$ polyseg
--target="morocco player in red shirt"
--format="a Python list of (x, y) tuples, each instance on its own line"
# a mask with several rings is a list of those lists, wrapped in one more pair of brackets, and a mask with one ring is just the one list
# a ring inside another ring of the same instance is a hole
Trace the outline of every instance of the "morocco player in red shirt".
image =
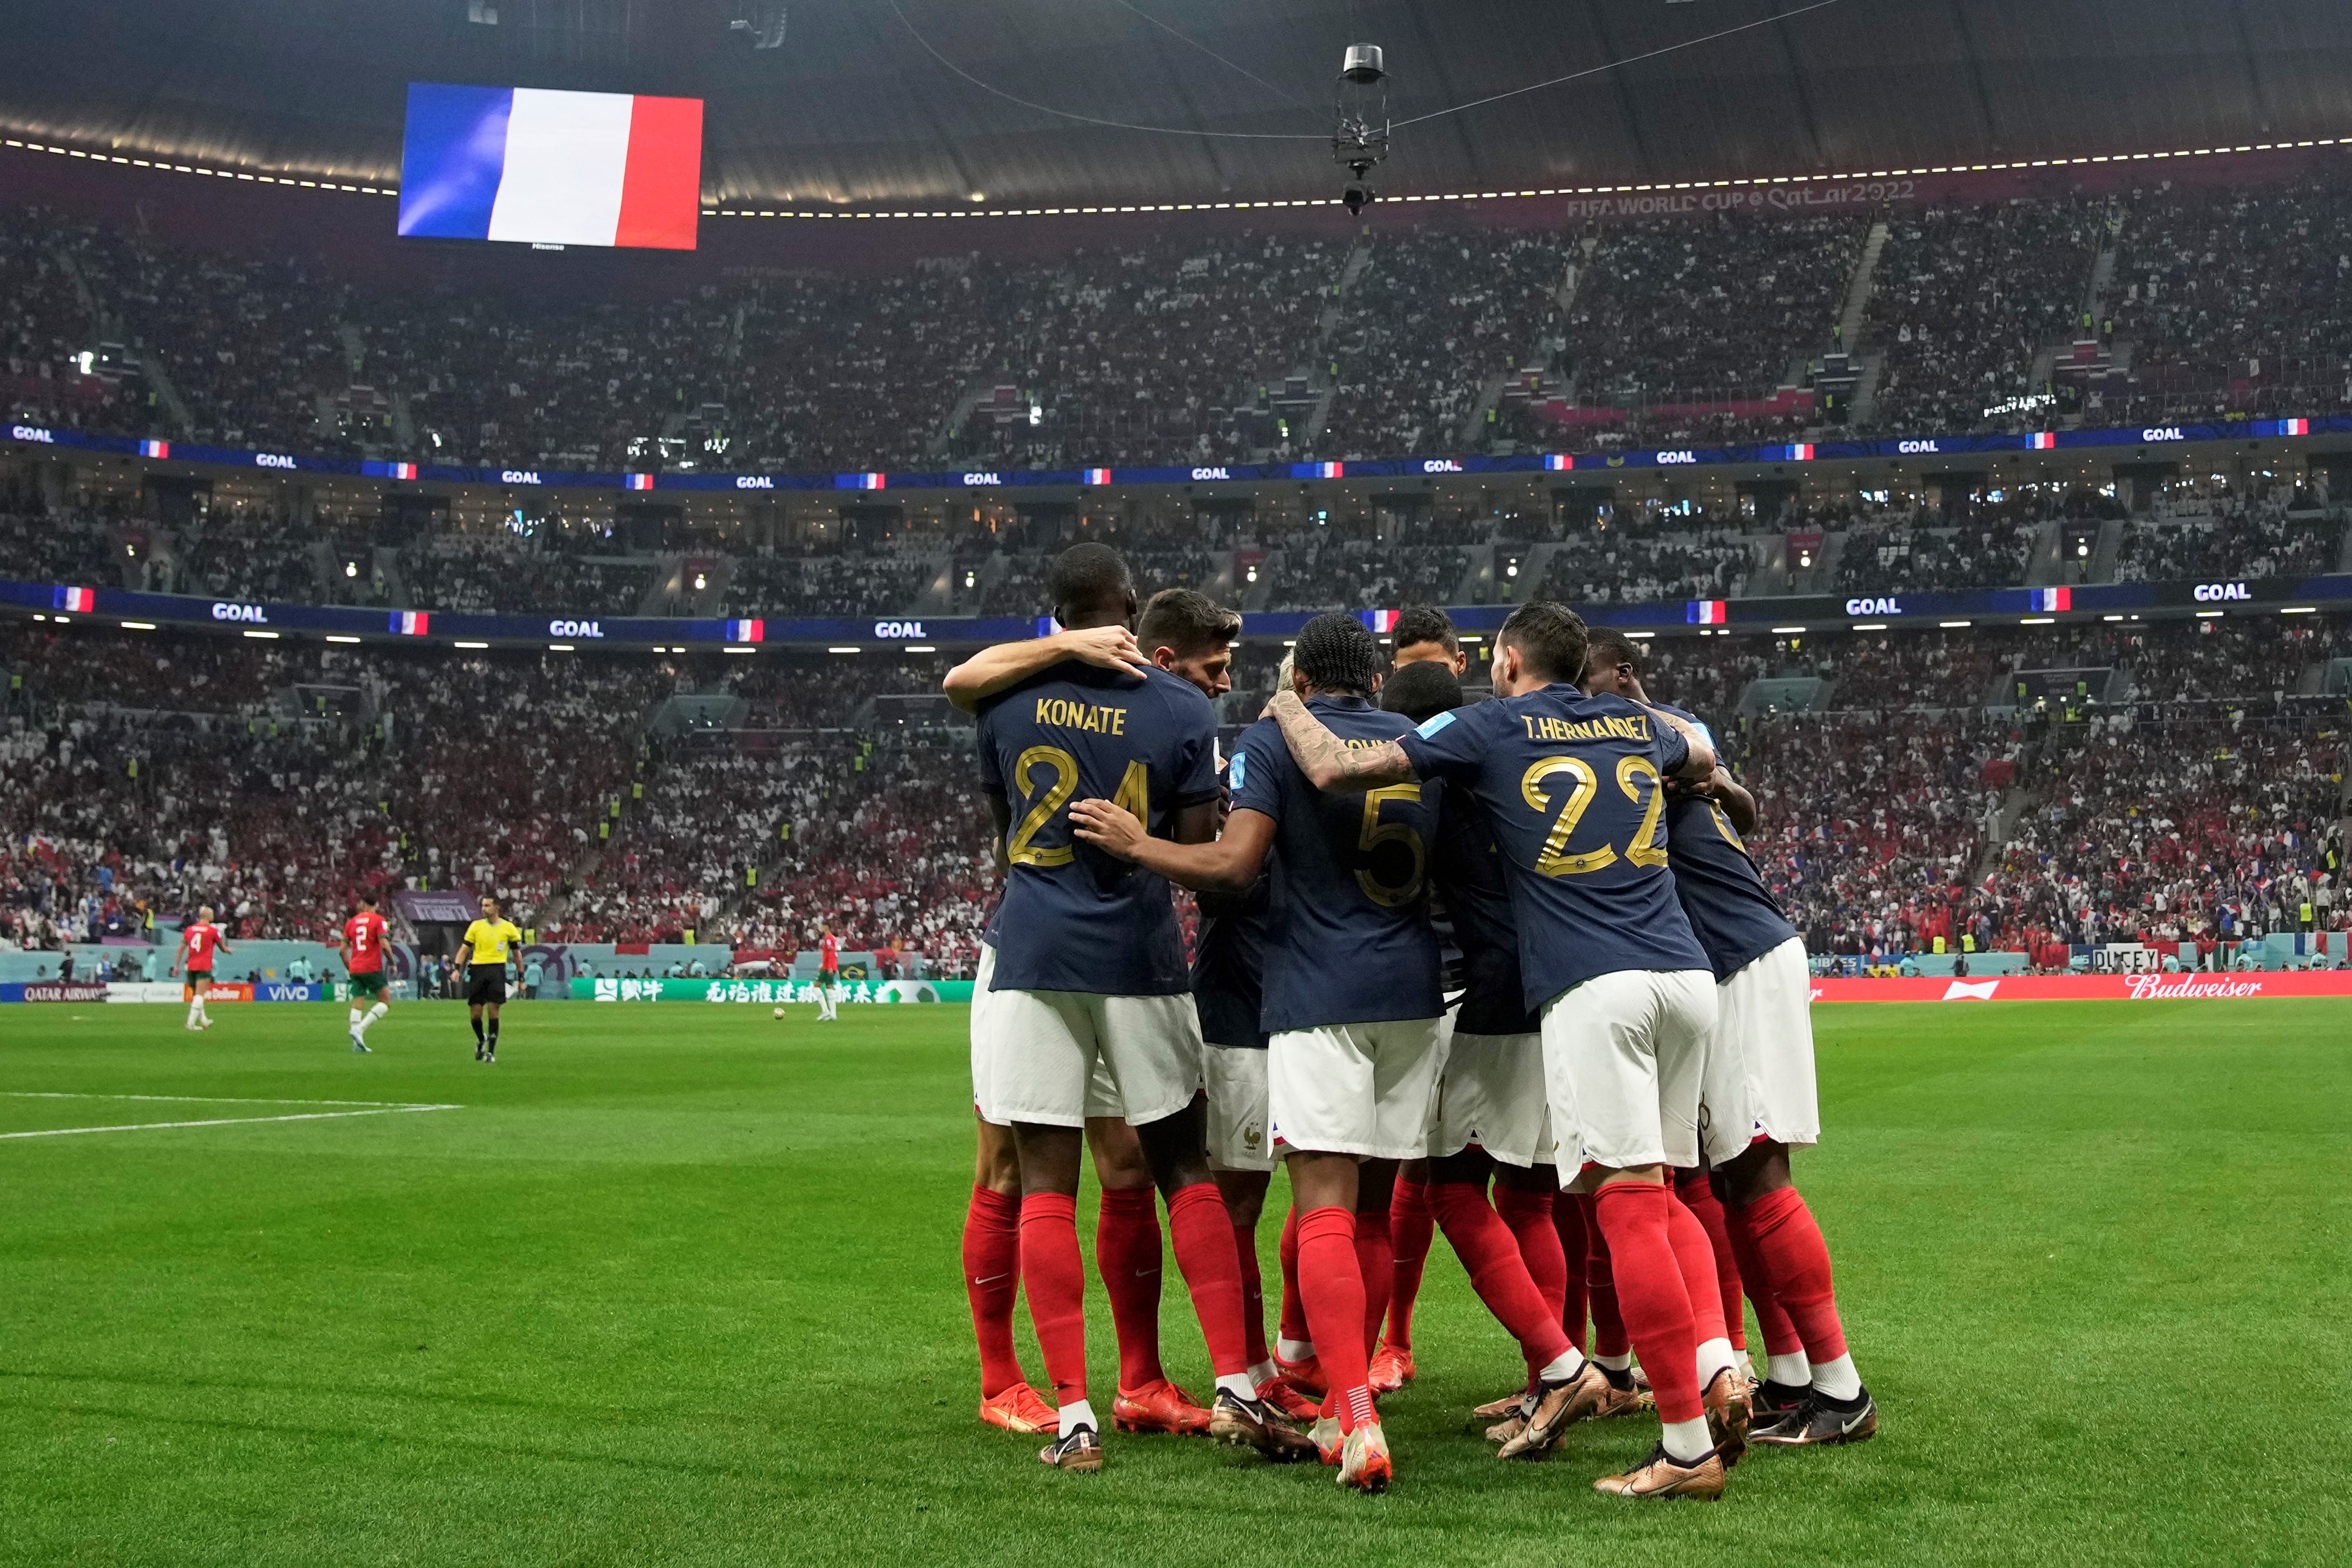
[(182, 942), (169, 973), (176, 976), (185, 963), (191, 997), (185, 1027), (193, 1031), (213, 1026), (204, 1005), (212, 978), (215, 955), (233, 952), (223, 941), (219, 928), (212, 923), (215, 911), (211, 906), (201, 906), (194, 921), (183, 926)]
[(837, 991), (840, 982), (839, 955), (839, 940), (827, 927), (821, 927), (819, 948), (820, 962), (818, 978), (820, 1013), (818, 1021), (835, 1021), (837, 1017)]
[[(376, 895), (363, 892), (359, 899), (359, 910), (343, 925), (341, 943), (350, 983), (349, 1036), (354, 1052), (366, 1053), (371, 1049), (363, 1041), (367, 1029), (388, 1014), (384, 952), (389, 926), (378, 910)], [(362, 1008), (363, 998), (370, 1005)]]

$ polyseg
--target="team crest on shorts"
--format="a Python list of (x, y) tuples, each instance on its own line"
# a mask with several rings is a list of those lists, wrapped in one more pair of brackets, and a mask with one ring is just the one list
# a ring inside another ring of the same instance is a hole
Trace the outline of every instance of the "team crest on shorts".
[(1264, 1142), (1265, 1136), (1263, 1128), (1254, 1123), (1247, 1123), (1242, 1128), (1242, 1141), (1245, 1148), (1254, 1152), (1259, 1149)]

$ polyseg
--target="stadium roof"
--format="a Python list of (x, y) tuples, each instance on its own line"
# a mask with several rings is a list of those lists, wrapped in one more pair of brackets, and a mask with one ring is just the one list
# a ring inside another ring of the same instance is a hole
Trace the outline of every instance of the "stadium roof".
[[(0, 124), (83, 146), (388, 184), (397, 181), (405, 84), (425, 79), (699, 96), (709, 101), (704, 193), (711, 201), (778, 205), (1203, 201), (1336, 195), (1341, 182), (1326, 145), (1341, 48), (1360, 40), (1387, 49), (1392, 117), (1438, 116), (1401, 129), (1378, 185), (1395, 194), (1785, 174), (2183, 148), (2352, 134), (2352, 7), (2333, 0), (810, 0), (786, 5), (782, 47), (761, 50), (728, 20), (763, 8), (753, 0), (118, 0), (107, 5), (49, 6), (0, 54)], [(1457, 113), (1443, 110), (1596, 68), (1600, 73)], [(1024, 107), (1017, 100), (1160, 130), (1112, 129)], [(1636, 57), (1748, 24), (1744, 31), (1649, 58)]]

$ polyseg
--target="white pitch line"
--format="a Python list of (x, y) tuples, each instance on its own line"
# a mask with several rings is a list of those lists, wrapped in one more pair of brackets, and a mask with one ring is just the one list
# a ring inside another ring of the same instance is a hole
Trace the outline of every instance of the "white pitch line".
[[(278, 1116), (192, 1120), (154, 1123), (119, 1124), (0, 1132), (0, 1141), (83, 1134), (236, 1125), (249, 1125), (463, 1109), (456, 1104), (400, 1104), (377, 1102), (369, 1109), (297, 1113)], [(71, 1096), (60, 1095), (53, 1098), (110, 1098), (163, 1100), (191, 1097)], [(352, 1103), (349, 1102), (255, 1101), (251, 1103)]]
[(0, 1091), (1, 1098), (80, 1099), (189, 1103), (214, 1103), (318, 1105), (388, 1108), (415, 1108), (413, 1103), (327, 1099), (266, 1099), (262, 1098), (138, 1094), (77, 1091)]

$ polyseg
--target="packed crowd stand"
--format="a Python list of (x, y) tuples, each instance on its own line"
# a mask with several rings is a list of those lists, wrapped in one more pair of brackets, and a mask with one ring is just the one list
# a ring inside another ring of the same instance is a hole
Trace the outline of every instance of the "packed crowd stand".
[[(940, 658), (653, 662), (281, 645), (18, 625), (0, 641), (8, 679), (0, 737), (0, 940), (32, 946), (137, 933), (211, 900), (235, 936), (318, 936), (359, 888), (455, 887), (498, 892), (557, 941), (710, 941), (764, 950), (804, 947), (826, 926), (852, 951), (921, 954), (930, 973), (963, 973), (975, 954), (992, 879), (987, 822), (959, 724), (890, 722), (877, 700), (937, 690)], [(2352, 637), (2329, 620), (2263, 618), (1662, 643), (1652, 647), (1651, 689), (1707, 720), (1763, 806), (1750, 847), (1816, 952), (1851, 955), (2048, 948), (2055, 942), (2215, 941), (2352, 919), (2340, 888), (2343, 699), (2301, 695), (2306, 670), (2352, 651)], [(743, 698), (740, 725), (648, 738), (646, 720), (665, 696), (689, 689)], [(2009, 670), (2124, 673), (2062, 689), (2091, 694), (1992, 709)], [(1272, 680), (1273, 651), (1244, 648), (1225, 720), (1244, 722)], [(1741, 707), (1751, 681), (1818, 676), (1819, 700), (1795, 711)], [(335, 703), (292, 700), (295, 688), (343, 693)]]
[[(1795, 438), (1824, 417), (1804, 397), (1770, 403), (1799, 365), (1839, 346), (1880, 356), (1870, 428), (1893, 434), (2043, 426), (2053, 416), (2029, 374), (2045, 353), (2093, 335), (2118, 350), (2116, 371), (2089, 385), (2083, 415), (2132, 422), (2326, 412), (2352, 405), (2352, 351), (2341, 302), (2352, 266), (2352, 185), (2315, 183), (2247, 190), (2149, 187), (2096, 200), (2065, 195), (1835, 216), (1717, 213), (1664, 223), (1479, 228), (1381, 220), (1344, 236), (1161, 234), (1034, 260), (967, 253), (859, 275), (754, 269), (649, 302), (360, 289), (312, 260), (253, 260), (75, 224), (32, 207), (0, 213), (0, 344), (11, 415), (49, 423), (240, 447), (486, 465), (831, 471), (975, 464), (1039, 467), (1447, 453), (1487, 439), (1677, 443)], [(1519, 404), (1510, 418), (1471, 421), (1490, 383), (1532, 371), (1568, 389), (1569, 431)], [(1841, 342), (1840, 318), (1874, 216), (1890, 225), (1857, 344)], [(2104, 243), (2117, 248), (2113, 280), (2091, 320), (2090, 265)], [(1321, 427), (1282, 387), (1298, 374), (1329, 405)], [(159, 367), (192, 424), (180, 427), (145, 366)], [(120, 351), (84, 369), (112, 332)]]

